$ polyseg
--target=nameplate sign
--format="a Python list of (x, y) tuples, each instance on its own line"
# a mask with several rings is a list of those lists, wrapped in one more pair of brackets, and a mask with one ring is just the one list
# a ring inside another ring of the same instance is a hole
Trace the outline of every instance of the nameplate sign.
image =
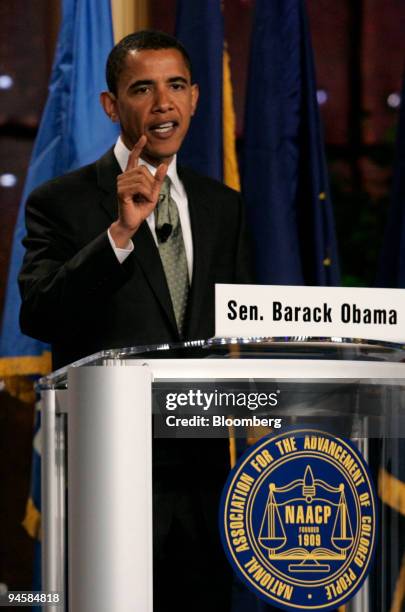
[(347, 288), (341, 287), (275, 286), (216, 284), (216, 337), (239, 337), (262, 336), (278, 337), (289, 336), (335, 337), (357, 338), (401, 342), (405, 342), (405, 290), (400, 289)]

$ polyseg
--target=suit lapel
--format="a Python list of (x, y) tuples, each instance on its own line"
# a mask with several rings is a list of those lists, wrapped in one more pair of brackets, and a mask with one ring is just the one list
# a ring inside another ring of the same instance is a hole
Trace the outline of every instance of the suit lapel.
[(148, 282), (151, 288), (166, 314), (174, 330), (178, 333), (177, 326), (169, 290), (163, 268), (158, 249), (153, 238), (152, 234), (146, 221), (144, 221), (133, 238), (134, 248), (134, 255), (143, 271)]
[(213, 255), (214, 230), (217, 216), (216, 211), (204, 187), (205, 183), (200, 177), (184, 168), (178, 168), (178, 172), (187, 194), (193, 241), (193, 275), (188, 307), (188, 317), (186, 331), (188, 337), (196, 339), (199, 333), (201, 318), (205, 315), (202, 311), (205, 293), (208, 289), (210, 263)]
[[(144, 221), (133, 238), (134, 250), (133, 254), (143, 271), (148, 283), (164, 311), (173, 328), (177, 333), (177, 327), (169, 291), (159, 253), (152, 234), (146, 221)], [(105, 192), (100, 204), (108, 214), (112, 221), (116, 220), (118, 215), (118, 207), (116, 189), (116, 179), (121, 170), (112, 149), (96, 162), (98, 183), (102, 190)]]

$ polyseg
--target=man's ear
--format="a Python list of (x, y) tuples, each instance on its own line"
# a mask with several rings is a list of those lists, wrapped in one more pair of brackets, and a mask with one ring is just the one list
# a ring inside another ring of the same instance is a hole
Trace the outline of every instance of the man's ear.
[(114, 94), (108, 91), (103, 91), (100, 95), (100, 101), (103, 108), (108, 117), (114, 122), (117, 122), (119, 119), (117, 109), (117, 103), (116, 98)]
[(199, 94), (199, 89), (198, 85), (195, 83), (191, 85), (191, 115), (193, 116), (196, 110), (198, 102)]

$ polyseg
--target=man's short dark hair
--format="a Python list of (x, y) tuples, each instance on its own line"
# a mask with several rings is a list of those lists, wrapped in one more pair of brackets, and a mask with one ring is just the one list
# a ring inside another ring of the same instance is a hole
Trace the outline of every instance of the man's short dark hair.
[(155, 30), (143, 30), (128, 35), (118, 42), (111, 51), (108, 57), (106, 67), (106, 80), (109, 91), (116, 95), (119, 78), (124, 68), (127, 55), (130, 51), (169, 49), (177, 49), (182, 55), (191, 77), (192, 71), (190, 58), (184, 46), (174, 37), (166, 33)]

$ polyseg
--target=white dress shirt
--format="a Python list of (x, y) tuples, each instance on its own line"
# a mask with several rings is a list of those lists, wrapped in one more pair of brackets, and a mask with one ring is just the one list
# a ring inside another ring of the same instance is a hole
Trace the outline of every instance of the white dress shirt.
[[(171, 179), (170, 193), (177, 205), (181, 224), (184, 243), (188, 267), (189, 278), (190, 282), (192, 278), (193, 256), (193, 252), (192, 235), (187, 195), (183, 185), (178, 176), (177, 171), (176, 155), (168, 166), (167, 176)], [(114, 154), (123, 173), (127, 165), (130, 152), (125, 145), (120, 137), (119, 137), (114, 148)], [(108, 235), (112, 248), (121, 264), (134, 249), (134, 245), (131, 239), (126, 249), (116, 247), (108, 229)], [(146, 219), (156, 244), (158, 244), (155, 228), (155, 216), (153, 211)], [(157, 170), (140, 157), (138, 165), (145, 165), (153, 176)]]

